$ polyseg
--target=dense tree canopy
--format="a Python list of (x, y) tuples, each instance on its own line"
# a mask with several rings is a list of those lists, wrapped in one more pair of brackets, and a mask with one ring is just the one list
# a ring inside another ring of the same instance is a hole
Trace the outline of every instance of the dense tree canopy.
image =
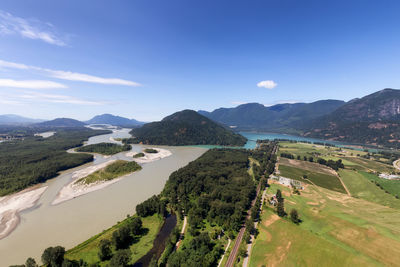
[(0, 143), (0, 195), (4, 195), (10, 193), (23, 189), (34, 184), (41, 183), (57, 175), (59, 171), (65, 170), (93, 160), (93, 156), (88, 154), (75, 154), (67, 153), (65, 150), (82, 145), (83, 141), (92, 136), (107, 133), (109, 131), (97, 131), (86, 128), (78, 128), (80, 129), (60, 130), (53, 136), (46, 138), (29, 136), (22, 140)]
[(126, 140), (125, 143), (139, 143), (157, 145), (224, 145), (243, 146), (246, 142), (246, 138), (229, 130), (194, 111), (186, 110), (171, 115), (158, 122), (154, 122), (146, 124), (139, 128), (132, 130), (131, 134), (137, 138)]
[(106, 155), (111, 155), (130, 150), (132, 148), (131, 145), (123, 144), (125, 145), (120, 145), (112, 143), (106, 143), (102, 143), (94, 144), (80, 147), (76, 149), (76, 151), (81, 152), (88, 152), (101, 154)]

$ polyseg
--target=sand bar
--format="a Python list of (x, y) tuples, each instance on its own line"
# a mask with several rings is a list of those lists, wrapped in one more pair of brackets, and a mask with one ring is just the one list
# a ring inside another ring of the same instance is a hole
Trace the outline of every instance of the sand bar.
[(38, 188), (34, 187), (35, 188), (26, 189), (17, 193), (6, 196), (0, 198), (0, 239), (4, 238), (13, 231), (19, 222), (19, 212), (32, 207), (35, 205), (47, 188), (47, 186)]
[(99, 190), (114, 183), (118, 181), (123, 177), (118, 178), (108, 181), (94, 183), (90, 184), (76, 183), (76, 181), (89, 175), (99, 170), (104, 168), (117, 160), (109, 160), (109, 161), (96, 165), (91, 166), (77, 171), (72, 174), (72, 181), (63, 187), (57, 195), (51, 204), (55, 205), (74, 198), (94, 191)]
[[(155, 161), (172, 155), (172, 154), (169, 150), (158, 148), (151, 148), (158, 151), (158, 153), (147, 153), (143, 151), (144, 156), (139, 158), (134, 158), (134, 162), (135, 161), (138, 163), (147, 163)], [(127, 157), (132, 157), (139, 153), (132, 151), (129, 152), (124, 155)]]

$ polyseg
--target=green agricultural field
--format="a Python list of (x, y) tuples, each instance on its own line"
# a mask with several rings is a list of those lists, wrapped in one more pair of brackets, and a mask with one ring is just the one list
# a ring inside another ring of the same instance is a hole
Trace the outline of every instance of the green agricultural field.
[(388, 192), (394, 196), (399, 196), (400, 198), (400, 180), (390, 180), (378, 177), (377, 175), (365, 172), (358, 172), (361, 174), (370, 181), (375, 182), (381, 186), (382, 186), (383, 190), (387, 191)]
[(271, 184), (267, 191), (269, 197), (275, 193), (278, 188), (282, 190), (285, 201), (285, 209), (288, 214), (293, 207), (299, 212), (302, 223), (295, 225), (287, 218), (281, 218), (276, 215), (274, 209), (268, 206), (264, 205), (260, 223), (258, 228), (259, 234), (253, 246), (249, 263), (251, 267), (257, 266), (394, 266), (400, 263), (400, 213), (398, 209), (394, 209), (360, 199), (355, 198), (322, 188), (310, 185), (299, 195), (291, 195), (289, 188), (275, 184)]
[(358, 157), (345, 157), (342, 159), (346, 159), (347, 163), (348, 162), (354, 163), (352, 165), (344, 163), (346, 167), (350, 165), (350, 168), (354, 168), (358, 170), (368, 171), (369, 170), (373, 170), (377, 172), (386, 173), (390, 173), (394, 171), (394, 169), (392, 165), (386, 164), (372, 160), (362, 158)]
[(78, 180), (76, 183), (80, 183), (89, 184), (94, 183), (100, 181), (108, 181), (122, 176), (142, 169), (142, 167), (134, 161), (130, 162), (121, 160), (117, 160), (106, 167)]
[[(112, 234), (113, 232), (126, 224), (129, 219), (129, 217), (123, 221), (99, 234), (93, 237), (73, 248), (68, 250), (65, 257), (72, 260), (77, 260), (82, 259), (89, 264), (99, 262), (98, 254), (98, 250), (99, 244), (101, 239), (107, 239), (111, 240)], [(143, 218), (142, 219), (144, 229), (147, 229), (147, 233), (139, 238), (138, 242), (131, 245), (129, 249), (133, 252), (131, 262), (132, 264), (138, 260), (148, 252), (152, 248), (154, 239), (155, 239), (158, 232), (162, 225), (163, 219), (158, 215), (155, 215)], [(101, 262), (101, 266), (107, 266), (108, 262), (109, 261)]]
[(330, 175), (324, 174), (294, 167), (283, 165), (279, 165), (279, 169), (281, 176), (301, 181), (306, 183), (310, 183), (307, 180), (303, 179), (303, 176), (306, 175), (308, 180), (312, 181), (313, 183), (317, 185), (325, 188), (343, 193), (347, 193), (346, 192), (337, 176)]
[(279, 153), (283, 152), (299, 155), (303, 158), (305, 156), (309, 157), (315, 155), (313, 156), (318, 156), (327, 159), (332, 159), (336, 160), (342, 157), (348, 156), (348, 157), (352, 156), (361, 155), (361, 156), (367, 154), (366, 152), (345, 148), (331, 147), (319, 145), (303, 143), (280, 142)]
[(386, 206), (396, 208), (400, 208), (400, 200), (395, 198), (393, 195), (386, 193), (381, 189), (369, 180), (362, 172), (358, 172), (350, 170), (339, 170), (339, 174), (342, 180), (345, 184), (350, 192), (352, 196), (376, 203)]

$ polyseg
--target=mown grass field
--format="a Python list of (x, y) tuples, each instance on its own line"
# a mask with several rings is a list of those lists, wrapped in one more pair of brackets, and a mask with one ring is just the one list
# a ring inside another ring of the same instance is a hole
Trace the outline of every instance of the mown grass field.
[(378, 154), (377, 157), (382, 161), (386, 161), (387, 163), (379, 162), (373, 158), (371, 159), (367, 159), (360, 157), (367, 154), (367, 152), (355, 150), (347, 148), (330, 147), (326, 147), (319, 145), (310, 144), (304, 143), (300, 143), (280, 142), (279, 153), (289, 153), (294, 154), (297, 158), (298, 154), (302, 160), (304, 156), (308, 157), (321, 158), (328, 160), (337, 160), (341, 159), (346, 168), (347, 168), (365, 171), (373, 170), (379, 172), (383, 172), (390, 173), (396, 171), (391, 164), (387, 159), (381, 159)]
[(280, 175), (289, 178), (301, 181), (306, 183), (310, 183), (302, 176), (306, 175), (308, 180), (312, 181), (313, 183), (317, 185), (325, 188), (343, 193), (347, 193), (346, 192), (337, 176), (325, 174), (318, 172), (314, 172), (307, 170), (289, 166), (279, 164)]
[[(82, 259), (89, 264), (99, 262), (98, 254), (98, 250), (99, 244), (101, 239), (107, 239), (111, 240), (112, 234), (113, 232), (121, 227), (126, 224), (128, 219), (126, 219), (101, 233), (93, 237), (73, 248), (67, 251), (66, 258), (71, 259), (77, 260)], [(132, 264), (143, 256), (152, 248), (154, 240), (158, 232), (162, 225), (163, 219), (158, 215), (154, 215), (142, 219), (144, 229), (148, 229), (148, 232), (143, 236), (135, 243), (130, 246), (130, 250), (132, 251), (132, 258), (131, 262)], [(108, 261), (101, 262), (101, 266), (107, 266)]]
[(383, 188), (383, 189), (387, 191), (394, 196), (399, 196), (400, 198), (400, 180), (390, 180), (378, 177), (377, 175), (370, 173), (360, 171), (359, 173), (361, 174), (366, 178), (371, 181), (379, 183)]
[(394, 266), (398, 266), (400, 262), (400, 210), (387, 207), (361, 199), (353, 198), (343, 194), (311, 185), (307, 186), (300, 196), (290, 194), (290, 189), (273, 183), (267, 192), (271, 196), (279, 188), (284, 191), (285, 209), (288, 213), (293, 208), (297, 209), (303, 222), (299, 225), (293, 224), (290, 220), (278, 217), (272, 209), (264, 206), (261, 223), (259, 225), (259, 234), (254, 244), (250, 259), (250, 266)]
[(339, 174), (341, 178), (346, 185), (352, 196), (372, 202), (386, 206), (400, 209), (400, 200), (395, 198), (393, 195), (386, 193), (367, 178), (366, 177), (365, 173), (351, 170), (339, 170)]
[(365, 171), (372, 170), (382, 173), (390, 173), (394, 171), (394, 169), (391, 164), (386, 164), (372, 160), (362, 158), (358, 157), (345, 157), (341, 160), (345, 160), (344, 159), (349, 163), (347, 164), (351, 169), (351, 167), (356, 168), (356, 169)]

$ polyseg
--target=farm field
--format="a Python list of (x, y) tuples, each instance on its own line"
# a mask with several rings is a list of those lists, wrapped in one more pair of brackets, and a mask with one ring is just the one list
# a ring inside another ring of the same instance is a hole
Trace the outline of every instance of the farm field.
[(393, 195), (387, 193), (373, 183), (366, 177), (365, 173), (349, 170), (339, 170), (339, 174), (341, 178), (346, 185), (352, 196), (386, 206), (400, 209), (400, 200), (395, 198)]
[(400, 263), (400, 210), (387, 207), (361, 199), (353, 198), (343, 194), (312, 185), (308, 185), (301, 195), (292, 195), (289, 188), (276, 184), (271, 184), (267, 191), (269, 196), (275, 193), (278, 188), (282, 190), (285, 200), (285, 209), (287, 213), (293, 208), (297, 209), (303, 222), (298, 225), (292, 223), (289, 219), (278, 217), (273, 209), (264, 205), (262, 213), (262, 220), (258, 228), (259, 234), (254, 244), (250, 260), (250, 266), (383, 266), (394, 266)]
[[(280, 162), (279, 167), (280, 175), (289, 178), (293, 179), (298, 180), (305, 183), (310, 183), (308, 180), (317, 185), (325, 188), (344, 193), (346, 192), (342, 185), (340, 181), (336, 176), (332, 175), (300, 168), (283, 165)], [(307, 179), (302, 178), (306, 175)]]
[(363, 176), (371, 181), (375, 182), (382, 186), (383, 189), (387, 191), (394, 196), (396, 196), (400, 197), (400, 180), (390, 180), (378, 177), (377, 175), (360, 171), (359, 173), (363, 175)]

